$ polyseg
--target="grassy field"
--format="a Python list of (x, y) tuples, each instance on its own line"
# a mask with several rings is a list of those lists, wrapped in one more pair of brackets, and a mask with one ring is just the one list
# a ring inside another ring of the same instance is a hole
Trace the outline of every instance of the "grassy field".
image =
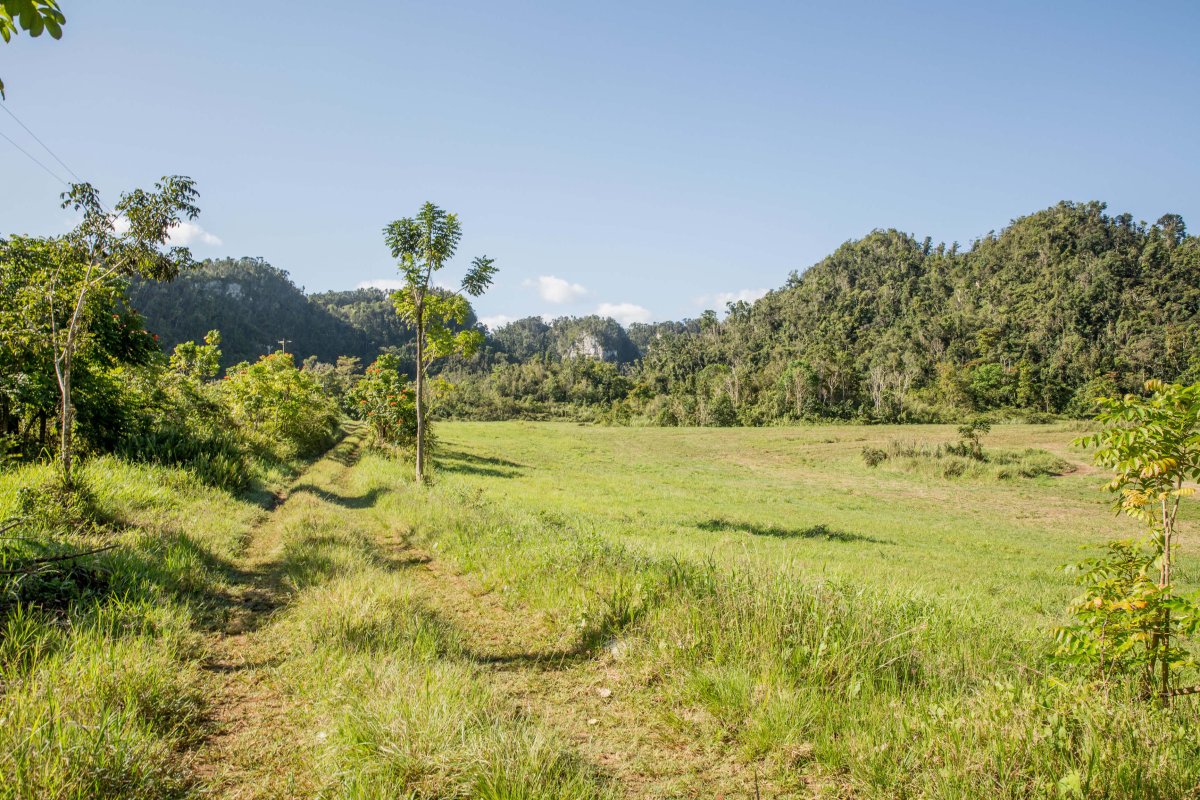
[(1014, 623), (1041, 630), (1060, 617), (1074, 590), (1061, 568), (1080, 559), (1084, 547), (1138, 532), (1133, 522), (1113, 515), (1102, 475), (1069, 443), (1081, 433), (1067, 426), (1000, 426), (984, 440), (986, 450), (1045, 449), (1070, 464), (1065, 475), (1032, 479), (945, 478), (933, 471), (888, 462), (870, 469), (861, 458), (863, 447), (883, 447), (895, 440), (949, 444), (957, 438), (953, 426), (830, 426), (754, 429), (632, 429), (520, 422), (516, 423), (446, 423), (438, 429), (444, 442), (440, 462), (444, 482), (477, 490), (494, 501), (589, 534), (599, 534), (654, 555), (712, 559), (723, 564), (783, 565), (803, 574), (906, 589), (1006, 614)]
[[(1193, 703), (1180, 702), (1169, 716), (1118, 691), (1102, 693), (1047, 657), (1073, 587), (1061, 568), (1087, 547), (1136, 529), (1108, 509), (1102, 479), (1068, 443), (1077, 433), (1064, 426), (1000, 426), (984, 442), (989, 452), (1043, 448), (1069, 463), (1061, 477), (999, 478), (991, 472), (946, 478), (941, 465), (896, 457), (868, 468), (861, 451), (899, 439), (948, 443), (953, 428), (824, 426), (750, 430), (609, 428), (547, 423), (442, 423), (433, 485), (413, 487), (410, 464), (367, 449), (359, 430), (296, 478), (278, 476), (280, 504), (243, 499), (199, 486), (184, 472), (97, 460), (85, 472), (111, 528), (93, 535), (125, 545), (96, 557), (107, 578), (62, 608), (5, 607), (0, 796), (549, 798), (788, 797), (889, 798), (1051, 797), (1168, 798), (1195, 796), (1200, 778), (1200, 722)], [(0, 517), (13, 512), (40, 473), (33, 468), (0, 476)], [(1193, 550), (1195, 514), (1189, 510), (1183, 549)]]

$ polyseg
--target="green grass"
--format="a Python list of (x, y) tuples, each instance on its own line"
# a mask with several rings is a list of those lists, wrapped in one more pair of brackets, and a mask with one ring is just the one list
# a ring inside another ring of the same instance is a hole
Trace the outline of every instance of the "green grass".
[[(966, 481), (923, 472), (871, 470), (861, 461), (861, 448), (896, 436), (895, 429), (832, 427), (755, 430), (637, 430), (522, 423), (441, 425), (442, 464), (433, 501), (418, 497), (402, 512), (430, 543), (496, 590), (552, 619), (561, 631), (579, 630), (581, 644), (622, 636), (635, 690), (666, 709), (688, 736), (722, 740), (738, 757), (769, 762), (780, 782), (879, 796), (970, 797), (985, 786), (988, 796), (1027, 797), (1075, 791), (1097, 797), (1176, 797), (1193, 791), (1199, 777), (1195, 705), (1182, 703), (1170, 718), (1117, 692), (1097, 692), (1050, 661), (1051, 631), (1075, 591), (1060, 567), (1081, 557), (1080, 548), (1137, 531), (1132, 522), (1113, 516), (1099, 488), (1103, 479), (1067, 446), (1073, 434), (1061, 427), (1005, 426), (987, 444), (1049, 450), (1081, 468), (1063, 477)], [(949, 442), (953, 429), (932, 427), (904, 433)]]
[[(1075, 589), (1060, 568), (1109, 538), (1136, 533), (1134, 522), (1112, 515), (1099, 474), (1068, 443), (1077, 434), (1066, 426), (997, 426), (984, 442), (990, 453), (1044, 451), (1074, 467), (1057, 478), (863, 464), (862, 451), (904, 437), (934, 445), (955, 440), (954, 428), (822, 426), (766, 429), (630, 429), (551, 423), (442, 423), (433, 485), (413, 487), (410, 464), (370, 452), (355, 459), (353, 437), (302, 476), (278, 511), (203, 485), (184, 471), (97, 458), (83, 473), (102, 529), (82, 534), (37, 530), (60, 547), (118, 541), (123, 547), (94, 557), (95, 572), (65, 572), (20, 604), (8, 597), (0, 637), (0, 797), (390, 797), (583, 798), (745, 795), (761, 777), (765, 796), (903, 798), (1036, 797), (1171, 798), (1194, 796), (1200, 780), (1200, 715), (1187, 699), (1165, 714), (1117, 689), (1101, 690), (1051, 659), (1052, 633)], [(20, 489), (45, 480), (46, 467), (0, 473), (0, 518), (31, 501)], [(1184, 569), (1194, 571), (1195, 510), (1184, 520)], [(271, 606), (246, 613), (240, 601), (269, 593)], [(203, 669), (235, 657), (229, 670)]]
[[(185, 472), (104, 458), (88, 462), (81, 475), (97, 516), (108, 523), (81, 533), (60, 529), (56, 520), (35, 516), (20, 531), (65, 552), (118, 543), (118, 548), (83, 560), (88, 572), (65, 565), (44, 577), (9, 581), (0, 636), (0, 719), (0, 798), (181, 797), (192, 791), (194, 781), (180, 763), (180, 753), (197, 743), (204, 732), (204, 707), (199, 670), (203, 631), (226, 584), (220, 564), (238, 551), (261, 507), (201, 485)], [(24, 512), (21, 489), (36, 488), (51, 479), (50, 467), (32, 466), (0, 474), (0, 519)], [(31, 594), (29, 584), (37, 579), (46, 584)]]
[[(1084, 548), (1136, 532), (1133, 522), (1112, 514), (1101, 474), (1087, 467), (1088, 458), (1068, 445), (1077, 434), (1061, 426), (999, 426), (985, 440), (985, 449), (1043, 449), (1079, 468), (1066, 476), (1003, 480), (944, 479), (939, 473), (866, 467), (860, 454), (864, 446), (884, 447), (897, 437), (944, 444), (957, 440), (953, 426), (825, 426), (755, 429), (625, 429), (546, 423), (442, 423), (438, 430), (443, 442), (439, 479), (444, 486), (477, 493), (518, 513), (632, 546), (649, 556), (711, 558), (723, 564), (787, 565), (797, 573), (914, 590), (1008, 615), (1019, 625), (1040, 629), (1060, 616), (1074, 589), (1060, 567), (1080, 560)], [(1185, 533), (1184, 552), (1197, 540)]]

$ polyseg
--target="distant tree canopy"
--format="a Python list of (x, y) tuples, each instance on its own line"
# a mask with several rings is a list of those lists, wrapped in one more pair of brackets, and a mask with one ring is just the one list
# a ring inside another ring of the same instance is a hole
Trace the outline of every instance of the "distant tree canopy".
[[(1126, 215), (1108, 216), (1102, 203), (1064, 203), (1019, 219), (964, 251), (887, 229), (849, 243), (757, 302), (731, 304), (724, 321), (709, 311), (696, 321), (631, 326), (623, 340), (640, 352), (638, 364), (621, 369), (627, 379), (626, 411), (666, 424), (763, 424), (788, 419), (845, 418), (886, 421), (951, 420), (995, 410), (1083, 415), (1100, 395), (1136, 390), (1148, 378), (1195, 380), (1200, 377), (1200, 243), (1173, 214), (1149, 226)], [(480, 412), (461, 405), (458, 413), (539, 413), (563, 396), (563, 385), (576, 387), (565, 402), (587, 406), (596, 395), (611, 405), (611, 396), (562, 367), (571, 357), (621, 349), (595, 331), (597, 344), (579, 334), (579, 322), (522, 320), (496, 331), (491, 342), (501, 361), (542, 362), (519, 375), (504, 363), (494, 363), (488, 381), (463, 393)], [(604, 360), (624, 365), (627, 358), (604, 353)]]
[[(1200, 242), (1175, 214), (1149, 224), (1107, 214), (1103, 203), (1063, 203), (1017, 220), (967, 247), (937, 245), (894, 230), (878, 230), (851, 242), (756, 302), (731, 304), (723, 320), (713, 311), (691, 320), (622, 326), (604, 317), (524, 318), (492, 330), (483, 349), (469, 360), (452, 359), (440, 368), (461, 390), (440, 412), (467, 416), (636, 415), (664, 424), (758, 424), (801, 419), (830, 418), (894, 421), (958, 420), (989, 411), (1086, 415), (1096, 397), (1135, 390), (1147, 379), (1200, 380)], [(282, 273), (257, 260), (207, 262), (169, 287), (135, 285), (132, 301), (167, 344), (200, 339), (213, 327), (222, 330), (228, 363), (256, 358), (282, 337), (294, 340), (289, 349), (330, 362), (347, 354), (371, 363), (380, 352), (395, 352), (412, 365), (412, 336), (382, 291), (367, 289), (304, 296)]]
[(412, 342), (412, 333), (397, 318), (386, 293), (374, 288), (307, 296), (291, 282), (287, 272), (255, 258), (225, 259), (202, 261), (197, 268), (166, 286), (149, 282), (135, 282), (130, 290), (130, 303), (145, 315), (149, 329), (159, 334), (167, 351), (182, 342), (201, 340), (210, 329), (221, 330), (224, 368), (243, 361), (253, 362), (266, 353), (280, 348), (280, 339), (288, 340), (287, 349), (302, 358), (314, 355), (323, 361), (334, 362), (340, 356), (355, 356), (368, 363), (384, 348), (402, 348)]

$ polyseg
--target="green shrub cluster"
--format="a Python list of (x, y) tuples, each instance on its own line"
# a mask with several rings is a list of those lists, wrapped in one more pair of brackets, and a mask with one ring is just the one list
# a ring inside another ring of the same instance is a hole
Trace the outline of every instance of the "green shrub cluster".
[(1021, 450), (983, 450), (979, 443), (966, 441), (932, 444), (904, 438), (892, 438), (884, 448), (869, 446), (863, 448), (862, 457), (865, 464), (873, 468), (889, 463), (904, 471), (926, 474), (949, 479), (962, 477), (999, 479), (1030, 478), (1061, 475), (1071, 470), (1071, 464), (1044, 449), (1028, 448)]

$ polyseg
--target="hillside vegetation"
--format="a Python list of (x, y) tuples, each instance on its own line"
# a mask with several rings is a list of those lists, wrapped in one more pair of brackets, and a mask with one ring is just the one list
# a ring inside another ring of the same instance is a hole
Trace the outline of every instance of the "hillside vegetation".
[[(637, 365), (616, 371), (627, 380), (615, 383), (610, 369), (582, 376), (573, 359), (552, 353), (514, 365), (502, 356), (483, 379), (478, 370), (465, 369), (456, 376), (469, 386), (461, 413), (503, 416), (566, 405), (615, 422), (637, 419), (665, 425), (758, 425), (790, 420), (833, 418), (884, 421), (940, 421), (983, 412), (1087, 415), (1096, 396), (1137, 389), (1149, 377), (1189, 381), (1200, 376), (1200, 239), (1186, 235), (1183, 220), (1167, 215), (1151, 226), (1135, 223), (1129, 215), (1108, 216), (1100, 203), (1064, 204), (1021, 218), (963, 251), (887, 229), (853, 241), (756, 302), (731, 304), (723, 321), (714, 312), (684, 323), (636, 330), (642, 349)], [(503, 328), (494, 339), (504, 343), (510, 335)]]
[(384, 348), (401, 348), (412, 342), (412, 334), (398, 320), (384, 292), (373, 289), (307, 295), (290, 280), (288, 273), (257, 258), (205, 260), (167, 285), (151, 281), (134, 281), (129, 290), (130, 304), (144, 316), (168, 352), (180, 343), (201, 340), (209, 330), (220, 330), (223, 338), (223, 367), (255, 359), (280, 347), (280, 339), (286, 339), (288, 351), (330, 362), (343, 355), (369, 362)]
[[(1064, 203), (1016, 220), (965, 248), (936, 244), (893, 230), (879, 230), (844, 246), (754, 303), (733, 303), (723, 319), (713, 312), (692, 320), (623, 327), (601, 317), (517, 320), (490, 332), (484, 349), (469, 360), (453, 360), (441, 369), (461, 390), (440, 407), (445, 415), (481, 418), (563, 416), (672, 425), (763, 425), (781, 421), (830, 418), (882, 421), (947, 421), (983, 412), (1085, 416), (1097, 396), (1136, 389), (1149, 377), (1189, 381), (1200, 375), (1200, 240), (1187, 234), (1183, 220), (1171, 214), (1148, 226), (1126, 215), (1107, 215), (1103, 203)], [(396, 351), (411, 365), (412, 334), (397, 318), (386, 295), (375, 289), (304, 296), (281, 271), (253, 259), (211, 261), (169, 285), (144, 282), (133, 287), (132, 302), (168, 346), (222, 330), (227, 364), (258, 357), (286, 337), (291, 351), (327, 362), (351, 355), (368, 364), (382, 351)]]

